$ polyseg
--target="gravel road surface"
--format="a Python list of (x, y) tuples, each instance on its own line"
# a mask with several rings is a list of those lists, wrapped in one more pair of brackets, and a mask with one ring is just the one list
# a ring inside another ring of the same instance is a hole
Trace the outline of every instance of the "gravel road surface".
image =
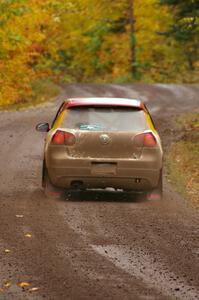
[[(15, 299), (56, 299), (60, 300), (75, 299), (112, 299), (117, 300), (138, 299), (199, 299), (199, 212), (175, 192), (164, 178), (164, 198), (161, 202), (157, 200), (143, 202), (131, 194), (111, 191), (96, 191), (72, 193), (67, 201), (53, 200), (46, 199), (41, 188), (41, 171), (44, 135), (35, 131), (35, 125), (41, 121), (51, 121), (61, 101), (66, 97), (87, 96), (108, 96), (140, 98), (145, 101), (155, 117), (155, 121), (159, 130), (165, 147), (177, 137), (172, 127), (172, 120), (181, 113), (192, 111), (199, 107), (199, 86), (153, 85), (77, 85), (64, 86), (63, 92), (56, 100), (39, 107), (15, 112), (0, 112), (0, 135), (1, 139), (0, 152), (0, 299), (6, 300)], [(19, 285), (26, 282), (27, 287)]]

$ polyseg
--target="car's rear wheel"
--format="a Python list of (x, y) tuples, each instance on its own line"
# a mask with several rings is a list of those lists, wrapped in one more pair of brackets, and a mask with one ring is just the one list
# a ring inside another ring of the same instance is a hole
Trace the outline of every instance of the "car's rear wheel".
[(161, 169), (158, 183), (158, 186), (154, 189), (148, 192), (146, 196), (147, 198), (147, 200), (162, 200), (163, 194), (163, 178), (162, 171)]
[(66, 190), (63, 188), (59, 188), (54, 186), (52, 183), (48, 174), (48, 172), (44, 164), (43, 168), (42, 185), (44, 189), (44, 194), (45, 194), (47, 198), (59, 199), (63, 199), (66, 194)]
[(136, 193), (135, 195), (135, 191), (131, 190), (124, 190), (124, 192), (128, 193), (132, 193), (133, 191), (133, 196), (134, 194), (135, 198), (142, 200), (140, 201), (157, 200), (161, 200), (163, 196), (163, 178), (162, 171), (161, 169), (159, 179), (157, 187), (151, 190), (147, 190), (142, 192), (141, 191)]

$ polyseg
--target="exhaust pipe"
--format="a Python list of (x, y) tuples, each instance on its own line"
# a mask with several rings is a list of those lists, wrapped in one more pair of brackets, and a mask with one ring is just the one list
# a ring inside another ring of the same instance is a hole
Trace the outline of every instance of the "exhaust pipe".
[(84, 185), (82, 181), (72, 181), (71, 184), (71, 188), (76, 190), (80, 189), (84, 189)]

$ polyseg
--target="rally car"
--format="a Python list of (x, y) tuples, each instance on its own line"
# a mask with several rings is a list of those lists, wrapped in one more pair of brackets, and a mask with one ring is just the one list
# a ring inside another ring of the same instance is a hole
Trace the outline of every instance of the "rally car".
[(51, 126), (47, 123), (39, 123), (36, 127), (37, 131), (46, 132), (43, 166), (42, 185), (46, 195), (58, 195), (66, 191), (77, 189), (77, 190), (94, 189), (99, 188), (104, 189), (108, 187), (125, 191), (131, 191), (141, 193), (148, 199), (153, 195), (160, 198), (162, 197), (162, 166), (163, 152), (159, 135), (155, 128), (153, 121), (145, 104), (141, 101), (133, 99), (115, 98), (78, 98), (68, 99), (62, 103)]

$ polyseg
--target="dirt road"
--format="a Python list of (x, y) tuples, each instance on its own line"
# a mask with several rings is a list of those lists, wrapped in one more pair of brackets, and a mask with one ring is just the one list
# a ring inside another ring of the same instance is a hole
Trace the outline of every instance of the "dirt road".
[[(0, 112), (0, 135), (1, 139), (0, 152), (0, 285), (0, 299), (56, 299), (60, 300), (71, 299), (136, 299), (199, 299), (199, 213), (177, 194), (173, 190), (165, 180), (163, 201), (140, 202), (130, 195), (112, 191), (100, 192), (73, 193), (68, 201), (48, 200), (44, 197), (41, 187), (41, 168), (44, 136), (34, 130), (36, 124), (41, 121), (51, 121), (58, 105), (65, 96), (94, 96), (141, 97), (153, 112), (165, 146), (174, 139), (175, 133), (171, 127), (171, 121), (177, 114), (193, 110), (199, 106), (199, 86), (137, 85), (118, 86), (114, 85), (72, 85), (67, 87), (60, 97), (54, 102), (41, 107), (17, 112)], [(21, 282), (29, 282), (30, 286), (21, 288), (17, 285)], [(28, 290), (35, 287), (40, 288), (32, 292)]]

